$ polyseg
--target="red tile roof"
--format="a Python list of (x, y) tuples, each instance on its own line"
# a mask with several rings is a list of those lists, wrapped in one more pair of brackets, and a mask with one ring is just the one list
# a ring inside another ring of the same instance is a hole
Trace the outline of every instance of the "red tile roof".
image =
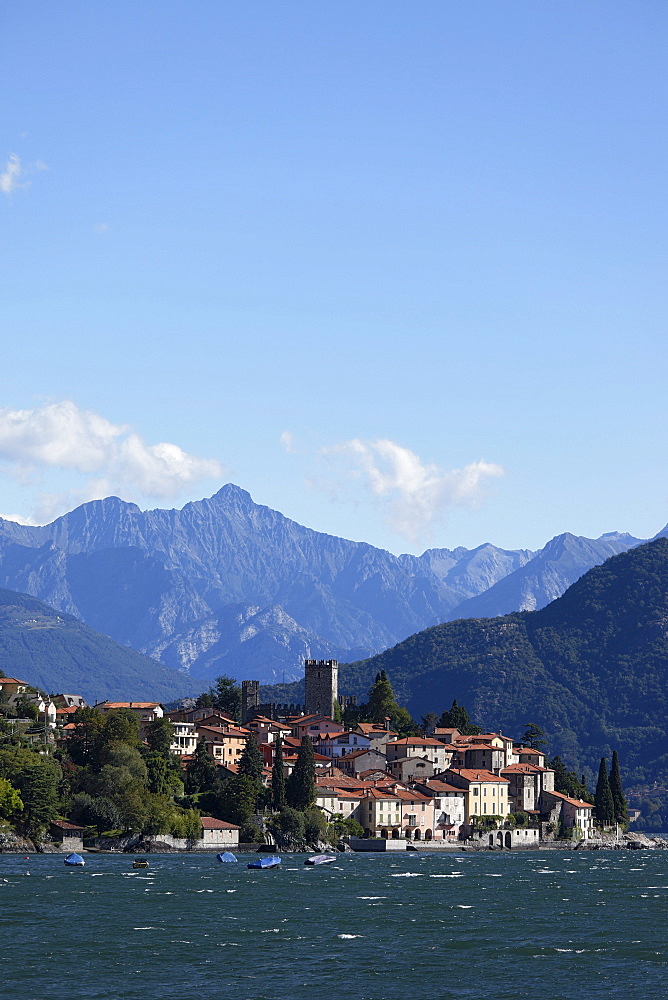
[(201, 825), (204, 830), (211, 830), (224, 829), (229, 830), (240, 829), (240, 827), (234, 824), (211, 817), (201, 817)]
[(483, 769), (451, 768), (451, 772), (459, 775), (465, 779), (474, 782), (495, 782), (508, 784), (508, 779), (503, 778), (487, 770)]
[(562, 793), (551, 791), (546, 794), (552, 795), (578, 808), (588, 808), (593, 809), (594, 805), (579, 799), (572, 798)]
[(437, 747), (441, 749), (445, 746), (443, 743), (437, 739), (417, 737), (406, 737), (392, 741), (391, 745), (397, 745), (402, 746), (406, 745), (427, 747), (428, 746)]

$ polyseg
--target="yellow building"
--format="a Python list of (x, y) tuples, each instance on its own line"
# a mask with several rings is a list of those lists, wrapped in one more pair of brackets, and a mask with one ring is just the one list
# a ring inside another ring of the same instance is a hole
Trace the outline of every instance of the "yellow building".
[(465, 806), (465, 822), (468, 826), (475, 817), (494, 816), (505, 818), (510, 813), (508, 791), (509, 783), (507, 779), (486, 770), (478, 769), (454, 768), (446, 771), (442, 776), (443, 780), (466, 791)]

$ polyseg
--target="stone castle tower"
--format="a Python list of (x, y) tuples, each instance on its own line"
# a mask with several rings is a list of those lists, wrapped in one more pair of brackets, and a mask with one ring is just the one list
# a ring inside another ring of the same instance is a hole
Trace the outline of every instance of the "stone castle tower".
[(259, 681), (255, 680), (242, 680), (241, 684), (242, 690), (242, 705), (241, 709), (242, 715), (242, 723), (248, 722), (249, 717), (253, 717), (254, 711), (259, 707)]
[(338, 697), (338, 660), (322, 660), (306, 659), (305, 664), (305, 714), (315, 714), (333, 717), (334, 703)]

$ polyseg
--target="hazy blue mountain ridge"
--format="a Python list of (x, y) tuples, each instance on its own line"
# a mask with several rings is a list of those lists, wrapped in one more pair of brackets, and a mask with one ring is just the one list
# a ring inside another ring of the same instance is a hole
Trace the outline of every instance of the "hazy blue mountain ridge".
[[(638, 543), (625, 535), (593, 540), (571, 537), (558, 553), (555, 540), (540, 552), (503, 550), (487, 543), (472, 549), (429, 549), (420, 556), (392, 554), (369, 545), (313, 531), (252, 500), (247, 492), (229, 483), (211, 498), (186, 504), (182, 509), (145, 511), (113, 497), (85, 504), (45, 526), (31, 527), (0, 520), (0, 585), (33, 595), (123, 643), (206, 680), (224, 671), (269, 682), (300, 676), (304, 655), (352, 660), (373, 654), (430, 625), (466, 614), (488, 613), (468, 605), (491, 594), (491, 603), (502, 607), (541, 606), (616, 548)], [(257, 631), (234, 624), (242, 606), (249, 606)]]
[(95, 631), (70, 615), (57, 611), (31, 596), (1, 589), (0, 594), (0, 667), (6, 676), (15, 676), (48, 693), (66, 693), (81, 694), (90, 703), (107, 698), (114, 700), (152, 700), (167, 701), (197, 692), (197, 685), (183, 673), (146, 657)]

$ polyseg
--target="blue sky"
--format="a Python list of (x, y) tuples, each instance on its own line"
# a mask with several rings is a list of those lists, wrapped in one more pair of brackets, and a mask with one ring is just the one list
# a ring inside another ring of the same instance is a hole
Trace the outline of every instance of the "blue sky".
[(3, 362), (0, 371), (0, 513), (43, 522), (89, 498), (114, 493), (145, 507), (180, 506), (233, 480), (262, 502), (311, 527), (400, 551), (482, 543), (535, 548), (562, 530), (594, 536), (615, 529), (650, 537), (668, 521), (668, 482), (662, 444), (666, 436), (666, 50), (668, 11), (665, 2), (378, 2), (114, 2), (35, 1), (6, 7), (0, 16), (0, 208)]

